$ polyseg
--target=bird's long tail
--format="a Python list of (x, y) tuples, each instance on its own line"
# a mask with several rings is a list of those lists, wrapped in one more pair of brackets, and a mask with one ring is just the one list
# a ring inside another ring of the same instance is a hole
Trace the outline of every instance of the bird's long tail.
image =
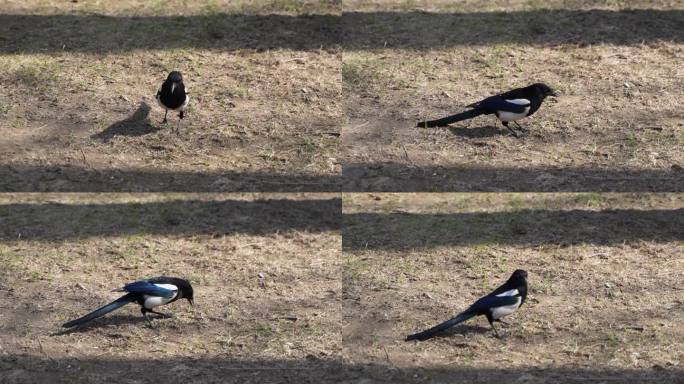
[(80, 325), (100, 317), (121, 307), (133, 301), (133, 295), (129, 293), (110, 303), (104, 306), (93, 311), (82, 317), (68, 322), (62, 325), (64, 328), (68, 328)]
[(414, 340), (424, 341), (429, 339), (442, 332), (456, 325), (473, 317), (477, 314), (476, 313), (468, 312), (466, 311), (453, 318), (431, 328), (427, 330), (414, 334), (407, 336), (405, 340), (407, 341)]
[(483, 114), (483, 112), (477, 109), (473, 109), (454, 115), (448, 116), (437, 120), (425, 121), (417, 123), (416, 127), (423, 128), (437, 127), (446, 126), (453, 123), (473, 118)]

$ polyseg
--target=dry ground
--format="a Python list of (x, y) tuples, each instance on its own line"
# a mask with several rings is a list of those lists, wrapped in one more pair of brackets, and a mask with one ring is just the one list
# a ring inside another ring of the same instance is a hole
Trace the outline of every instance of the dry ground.
[[(334, 42), (335, 22), (340, 12), (335, 2), (263, 1), (236, 2), (134, 1), (78, 1), (30, 1), (7, 1), (0, 3), (0, 81), (4, 86), (0, 101), (0, 175), (3, 191), (320, 191), (338, 190), (341, 167), (338, 155), (341, 108), (340, 49)], [(172, 114), (168, 127), (160, 124), (163, 114), (153, 97), (170, 70), (181, 70), (192, 100), (179, 137), (169, 131), (178, 118)]]
[[(604, 195), (600, 194), (421, 194), (344, 194), (343, 250), (346, 259), (343, 288), (345, 302), (344, 355), (352, 363), (376, 364), (365, 372), (395, 382), (510, 382), (533, 383), (576, 382), (682, 382), (684, 358), (684, 305), (681, 283), (684, 277), (684, 201), (679, 194)], [(507, 279), (516, 268), (528, 269), (531, 289), (525, 306), (507, 319), (510, 325), (498, 327), (505, 335), (502, 340), (494, 337), (485, 318), (473, 319), (443, 337), (424, 342), (403, 342), (405, 336), (450, 318)]]
[[(679, 1), (392, 1), (206, 0), (100, 1), (9, 0), (0, 5), (0, 191), (163, 192), (148, 194), (0, 194), (0, 384), (46, 382), (352, 383), (557, 382), (684, 382), (684, 304), (682, 300), (684, 199), (678, 194), (357, 194), (302, 194), (309, 191), (683, 191), (682, 74), (684, 9)], [(532, 134), (516, 140), (485, 117), (444, 129), (415, 130), (416, 120), (455, 113), (464, 105), (496, 91), (544, 79), (563, 94), (525, 122)], [(178, 302), (165, 309), (177, 315), (149, 329), (133, 305), (73, 332), (61, 333), (60, 324), (118, 296), (109, 290), (131, 280), (161, 274), (185, 276), (196, 286), (196, 306)], [(523, 309), (511, 317), (502, 340), (493, 338), (484, 319), (472, 320), (449, 334), (426, 343), (404, 343), (403, 336), (446, 319), (497, 285), (519, 266), (530, 271), (531, 293)], [(158, 123), (163, 116), (152, 96), (171, 69), (182, 70), (193, 99), (179, 137)]]
[[(0, 195), (0, 383), (149, 382), (165, 377), (172, 382), (187, 380), (208, 383), (225, 376), (225, 382), (268, 382), (290, 377), (306, 382), (320, 375), (321, 367), (334, 362), (341, 349), (340, 310), (341, 240), (340, 236), (341, 202), (337, 195), (236, 195), (127, 195), (42, 195)], [(157, 321), (157, 329), (148, 329), (136, 305), (130, 305), (73, 332), (61, 333), (60, 325), (120, 296), (110, 290), (134, 279), (162, 274), (189, 278), (195, 287), (195, 306), (179, 301), (163, 309), (176, 315), (173, 319)]]
[[(509, 378), (528, 383), (606, 381), (681, 382), (684, 308), (681, 295), (684, 200), (677, 194), (421, 194), (345, 194), (342, 201), (336, 194), (4, 194), (0, 200), (0, 382), (141, 382), (157, 380), (202, 382), (362, 382), (491, 382)], [(135, 278), (161, 274), (187, 276), (197, 288), (196, 307), (180, 302), (165, 309), (177, 317), (159, 321), (157, 330), (148, 328), (133, 305), (75, 332), (61, 333), (60, 324), (116, 297), (109, 290)], [(530, 271), (531, 292), (524, 309), (512, 316), (503, 340), (493, 338), (483, 319), (473, 320), (446, 336), (424, 343), (404, 343), (403, 336), (445, 319), (506, 278), (518, 266)]]
[[(342, 131), (344, 191), (684, 191), (683, 158), (684, 121), (680, 100), (684, 99), (684, 9), (681, 2), (673, 1), (418, 1), (345, 1), (343, 19), (343, 93), (346, 104), (346, 121)], [(458, 113), (466, 105), (490, 95), (536, 82), (547, 82), (562, 95), (545, 103), (537, 114), (521, 123), (531, 131), (527, 137), (515, 138), (491, 116), (454, 124), (448, 128), (416, 129), (415, 122)]]

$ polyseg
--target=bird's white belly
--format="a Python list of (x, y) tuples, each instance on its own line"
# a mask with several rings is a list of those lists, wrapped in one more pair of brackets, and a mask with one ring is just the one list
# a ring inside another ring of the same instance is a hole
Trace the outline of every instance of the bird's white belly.
[(499, 111), (497, 112), (497, 116), (499, 120), (504, 122), (515, 121), (523, 118), (526, 117), (530, 109), (530, 107), (526, 107), (524, 112), (522, 113), (516, 113), (505, 111)]
[(517, 302), (511, 305), (492, 308), (492, 318), (495, 319), (495, 320), (506, 316), (509, 315), (518, 309), (521, 303), (521, 298), (517, 296)]
[(166, 304), (173, 299), (176, 295), (174, 293), (174, 297), (166, 298), (158, 296), (153, 296), (145, 295), (144, 298), (144, 306), (146, 309), (150, 309)]

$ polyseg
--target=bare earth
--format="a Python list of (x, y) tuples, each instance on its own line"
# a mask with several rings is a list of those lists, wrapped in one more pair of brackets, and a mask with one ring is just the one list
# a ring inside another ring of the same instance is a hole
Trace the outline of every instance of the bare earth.
[[(684, 201), (680, 195), (531, 194), (348, 194), (344, 195), (343, 247), (345, 258), (343, 292), (346, 308), (343, 333), (345, 354), (352, 363), (375, 364), (375, 374), (399, 382), (491, 382), (504, 381), (530, 383), (581, 382), (681, 382), (684, 357), (684, 304), (681, 283), (684, 276)], [(504, 338), (495, 338), (485, 318), (472, 319), (443, 336), (424, 342), (403, 342), (404, 337), (451, 318), (503, 282), (519, 267), (528, 270), (530, 287), (528, 301), (499, 328)]]
[[(339, 191), (340, 160), (337, 155), (341, 117), (340, 50), (332, 41), (336, 9), (332, 6), (252, 9), (248, 6), (218, 7), (211, 2), (191, 7), (184, 14), (168, 13), (174, 3), (121, 1), (111, 8), (98, 2), (22, 2), (0, 4), (0, 81), (4, 85), (0, 101), (0, 152), (0, 174), (2, 191), (183, 191), (187, 192), (240, 191)], [(169, 130), (179, 119), (172, 113), (167, 127), (161, 124), (163, 113), (153, 97), (170, 70), (181, 70), (191, 97), (190, 109), (178, 137)]]
[[(281, 381), (283, 377), (313, 377), (341, 351), (340, 308), (341, 243), (340, 232), (341, 200), (335, 195), (149, 195), (42, 195), (34, 197), (7, 195), (0, 197), (0, 264), (0, 383), (147, 382), (166, 376), (175, 383), (188, 379), (198, 382), (214, 382), (229, 372), (226, 383)], [(133, 280), (163, 274), (188, 278), (195, 288), (195, 307), (181, 300), (163, 309), (176, 317), (157, 321), (157, 329), (148, 328), (136, 305), (130, 305), (74, 331), (62, 333), (61, 324), (121, 296), (109, 291)]]
[[(346, 122), (342, 130), (344, 191), (375, 191), (680, 191), (684, 190), (683, 158), (684, 118), (680, 100), (684, 99), (684, 31), (684, 12), (680, 2), (662, 1), (640, 2), (534, 1), (424, 1), (402, 2), (380, 1), (349, 1), (344, 15), (343, 94), (346, 104)], [(535, 115), (520, 122), (531, 132), (526, 137), (514, 138), (493, 116), (481, 117), (444, 128), (415, 128), (416, 122), (451, 115), (464, 110), (464, 106), (491, 95), (537, 82), (545, 82), (561, 93), (560, 97), (548, 100)]]
[[(680, 1), (494, 0), (202, 0), (99, 1), (9, 0), (0, 3), (0, 233), (0, 384), (29, 383), (497, 383), (684, 383), (684, 154), (684, 66), (684, 8)], [(466, 105), (493, 93), (541, 80), (562, 93), (522, 123), (531, 131), (527, 137), (513, 138), (489, 116), (445, 128), (416, 129), (415, 122), (457, 113)], [(112, 290), (132, 280), (163, 274), (185, 277), (195, 286), (195, 307), (183, 301), (164, 307), (174, 318), (155, 320), (156, 328), (148, 327), (134, 304), (66, 333), (60, 325), (118, 297)], [(423, 343), (402, 341), (406, 335), (446, 320), (504, 281), (516, 267), (529, 270), (529, 300), (499, 328), (504, 338), (495, 339), (485, 319), (473, 319), (440, 337)], [(183, 71), (192, 103), (179, 135), (171, 134), (177, 115), (165, 126), (153, 96), (170, 69)]]

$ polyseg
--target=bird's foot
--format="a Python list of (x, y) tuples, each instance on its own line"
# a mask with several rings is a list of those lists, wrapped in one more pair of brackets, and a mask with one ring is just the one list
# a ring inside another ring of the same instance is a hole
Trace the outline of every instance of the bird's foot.
[(173, 314), (157, 312), (151, 312), (157, 315), (161, 318), (173, 318), (174, 316)]
[(520, 131), (526, 134), (529, 134), (529, 130), (526, 128), (525, 128), (518, 123), (516, 122), (514, 122), (518, 129)]

